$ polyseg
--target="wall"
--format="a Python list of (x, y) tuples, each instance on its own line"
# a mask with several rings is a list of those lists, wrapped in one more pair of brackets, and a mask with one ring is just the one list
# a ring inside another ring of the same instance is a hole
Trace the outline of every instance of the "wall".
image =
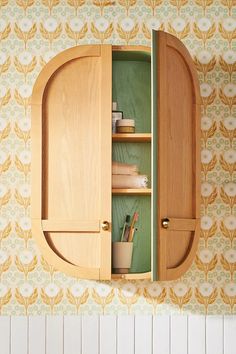
[[(95, 0), (91, 1), (81, 0), (15, 0), (2, 0), (1, 5), (0, 32), (1, 47), (0, 56), (1, 85), (0, 90), (0, 138), (1, 142), (0, 163), (0, 308), (1, 314), (14, 315), (97, 313), (113, 314), (132, 313), (186, 313), (230, 314), (235, 313), (236, 295), (236, 254), (235, 245), (236, 229), (235, 204), (236, 192), (235, 173), (236, 153), (233, 149), (235, 143), (236, 121), (235, 115), (236, 93), (235, 77), (236, 63), (236, 54), (233, 48), (236, 35), (235, 10), (233, 1), (194, 0), (143, 0)], [(50, 58), (65, 49), (80, 44), (101, 43), (150, 45), (150, 28), (162, 29), (175, 35), (183, 41), (194, 59), (201, 83), (202, 109), (202, 175), (201, 238), (196, 259), (190, 270), (178, 281), (167, 283), (152, 283), (145, 281), (127, 282), (121, 281), (104, 283), (84, 280), (79, 281), (51, 268), (42, 257), (32, 237), (30, 218), (30, 98), (35, 79), (42, 68)]]
[(155, 354), (235, 354), (236, 336), (235, 338), (236, 316), (193, 316), (165, 315), (161, 316), (141, 315), (116, 315), (70, 316), (66, 315), (52, 316), (0, 316), (0, 332), (1, 354)]

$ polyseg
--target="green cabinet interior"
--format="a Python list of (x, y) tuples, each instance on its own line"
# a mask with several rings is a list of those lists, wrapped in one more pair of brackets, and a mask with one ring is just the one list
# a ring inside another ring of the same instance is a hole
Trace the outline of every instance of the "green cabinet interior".
[[(118, 103), (118, 109), (123, 111), (124, 117), (135, 119), (135, 133), (151, 133), (151, 57), (148, 53), (140, 52), (119, 52), (113, 51), (112, 70), (112, 100)], [(138, 273), (149, 272), (151, 269), (151, 195), (113, 195), (112, 200), (112, 241), (120, 241), (121, 233), (126, 214), (132, 216), (134, 212), (138, 212), (139, 219), (136, 225), (137, 229), (134, 239), (134, 244), (132, 262), (130, 273)], [(149, 183), (147, 188), (151, 188), (151, 143), (112, 142), (112, 161), (117, 161), (137, 165), (139, 169), (139, 173), (147, 175)]]

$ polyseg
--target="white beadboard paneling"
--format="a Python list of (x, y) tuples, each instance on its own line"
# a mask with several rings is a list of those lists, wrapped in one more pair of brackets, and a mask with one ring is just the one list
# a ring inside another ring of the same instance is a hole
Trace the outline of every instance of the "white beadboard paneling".
[(223, 352), (223, 317), (221, 316), (207, 316), (206, 319), (206, 354), (222, 354)]
[(120, 315), (119, 317), (118, 315), (117, 328), (117, 354), (135, 354), (134, 349), (134, 331), (135, 333), (134, 324), (134, 316), (132, 315)]
[(11, 349), (10, 353), (13, 354), (27, 354), (28, 348), (28, 318), (25, 316), (12, 316), (11, 319)]
[(28, 354), (45, 354), (45, 344), (46, 346), (45, 337), (45, 331), (46, 317), (44, 316), (29, 316), (28, 323), (28, 337), (29, 349)]
[(188, 354), (205, 354), (205, 316), (199, 316), (195, 315), (193, 316), (189, 316), (188, 319)]
[(10, 329), (11, 325), (10, 323), (11, 319), (10, 316), (0, 316), (0, 350), (1, 354), (10, 354), (10, 337), (11, 333)]
[(82, 352), (82, 342), (81, 335), (82, 331), (81, 322), (81, 316), (64, 316), (64, 353), (62, 354), (81, 354)]
[(224, 354), (235, 354), (236, 352), (236, 316), (225, 316), (224, 319)]
[(136, 315), (135, 318), (135, 354), (144, 354), (142, 353), (148, 354), (152, 354), (152, 316), (144, 315)]
[(63, 354), (63, 316), (46, 316), (46, 354)]
[(187, 325), (187, 316), (172, 315), (171, 318), (170, 334), (171, 336), (171, 354), (187, 354), (187, 340), (188, 336)]
[(100, 350), (99, 354), (116, 354), (116, 316), (110, 315), (102, 315), (104, 316), (100, 316)]
[(82, 316), (82, 353), (85, 354), (99, 354), (99, 317), (96, 315), (90, 316)]
[(89, 316), (16, 316), (0, 316), (0, 354), (236, 354), (236, 316), (204, 316), (158, 315), (154, 316), (146, 315), (108, 315), (100, 316), (93, 315)]
[(170, 317), (167, 315), (157, 315), (153, 317), (153, 354), (170, 354)]

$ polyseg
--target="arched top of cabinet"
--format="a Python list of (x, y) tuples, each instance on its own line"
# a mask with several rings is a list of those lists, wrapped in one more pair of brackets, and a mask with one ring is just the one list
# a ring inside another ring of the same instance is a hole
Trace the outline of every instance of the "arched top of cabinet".
[(35, 83), (33, 90), (32, 97), (31, 101), (32, 105), (42, 105), (43, 94), (48, 81), (51, 77), (61, 66), (70, 61), (79, 57), (81, 58), (86, 57), (99, 57), (101, 53), (101, 48), (108, 45), (83, 45), (70, 48), (60, 53), (50, 60), (45, 66), (40, 73)]
[(166, 44), (166, 46), (172, 49), (176, 52), (176, 55), (180, 55), (186, 64), (186, 66), (189, 71), (192, 80), (192, 84), (194, 88), (193, 92), (194, 98), (194, 102), (197, 104), (201, 104), (201, 100), (199, 87), (199, 83), (196, 70), (191, 56), (189, 52), (183, 43), (173, 35), (161, 31), (157, 31), (157, 35), (161, 36), (165, 36)]

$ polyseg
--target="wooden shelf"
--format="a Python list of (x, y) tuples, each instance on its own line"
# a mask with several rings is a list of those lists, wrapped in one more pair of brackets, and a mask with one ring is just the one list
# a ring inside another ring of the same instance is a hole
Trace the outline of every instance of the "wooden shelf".
[(151, 142), (151, 133), (126, 133), (118, 133), (112, 135), (112, 141), (115, 142), (131, 142), (129, 143), (135, 142), (139, 142), (143, 143), (147, 142)]
[(132, 280), (146, 279), (151, 280), (151, 272), (147, 272), (143, 273), (135, 273), (119, 274), (112, 274), (112, 279), (121, 280), (119, 279)]
[(138, 189), (112, 189), (112, 194), (127, 194), (132, 195), (130, 194), (139, 195), (151, 195), (151, 189), (149, 188), (142, 188)]

